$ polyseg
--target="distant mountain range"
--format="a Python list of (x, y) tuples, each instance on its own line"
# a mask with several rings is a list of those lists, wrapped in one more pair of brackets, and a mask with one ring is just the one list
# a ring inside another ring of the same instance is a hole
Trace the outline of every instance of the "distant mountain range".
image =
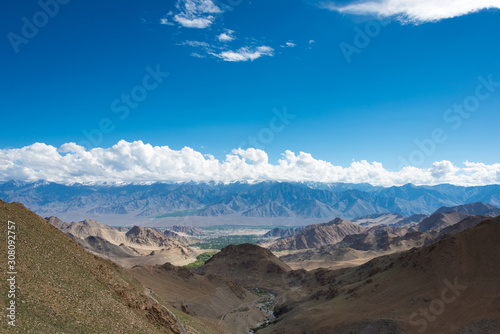
[[(449, 207), (481, 201), (486, 204), (500, 206), (500, 185), (495, 185), (476, 187), (464, 187), (449, 185), (425, 186), (408, 185), (386, 188), (367, 185), (343, 184), (293, 183), (265, 182), (254, 184), (241, 183), (219, 184), (194, 183), (110, 186), (102, 185), (65, 185), (47, 182), (36, 182), (32, 183), (9, 181), (0, 183), (0, 199), (19, 202), (41, 215), (77, 214), (92, 217), (109, 214), (147, 218), (197, 216), (232, 216), (266, 218), (308, 218), (331, 219), (338, 217), (351, 220), (358, 217), (377, 214), (392, 213), (407, 217), (416, 214), (423, 214), (427, 215), (444, 206)], [(399, 217), (391, 217), (397, 221)]]

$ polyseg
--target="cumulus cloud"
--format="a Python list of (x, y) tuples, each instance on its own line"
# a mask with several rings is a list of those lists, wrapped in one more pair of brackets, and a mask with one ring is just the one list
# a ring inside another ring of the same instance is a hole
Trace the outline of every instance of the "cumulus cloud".
[(94, 148), (89, 150), (74, 143), (67, 143), (58, 148), (41, 143), (37, 143), (18, 149), (0, 149), (0, 180), (14, 180), (31, 181), (44, 180), (61, 183), (138, 183), (195, 181), (200, 182), (214, 181), (227, 183), (237, 181), (305, 181), (328, 182), (365, 183), (384, 186), (401, 185), (409, 183), (420, 185), (430, 185), (444, 183), (460, 185), (483, 185), (500, 183), (500, 164), (487, 165), (482, 163), (465, 162), (461, 169), (448, 161), (435, 162), (429, 169), (406, 167), (398, 171), (389, 171), (379, 162), (356, 161), (347, 167), (337, 166), (326, 161), (315, 159), (310, 153), (286, 151), (276, 163), (270, 163), (266, 152), (258, 149), (235, 149), (220, 162), (211, 155), (205, 155), (188, 147), (176, 151), (166, 146), (152, 146), (141, 141), (127, 142), (122, 140), (110, 148)]
[(214, 14), (219, 14), (223, 12), (222, 9), (215, 5), (212, 0), (179, 0), (176, 6), (179, 11), (172, 19), (180, 25), (187, 28), (194, 28), (203, 29), (208, 27), (213, 24), (215, 18)]
[(452, 179), (455, 174), (455, 173), (459, 171), (460, 170), (451, 163), (452, 162), (446, 161), (439, 161), (441, 162), (436, 162), (432, 164), (431, 168), (429, 170), (433, 178), (438, 179), (445, 181), (449, 180), (448, 179), (448, 178)]
[(226, 29), (226, 31), (217, 36), (218, 40), (222, 42), (229, 42), (234, 40), (235, 38), (233, 35), (234, 31), (229, 29)]
[(252, 61), (259, 58), (263, 56), (274, 56), (274, 49), (268, 46), (260, 46), (258, 47), (243, 47), (235, 51), (231, 50), (213, 54), (213, 55), (226, 61), (235, 62), (248, 61), (248, 60)]
[(486, 9), (500, 8), (500, 2), (497, 0), (443, 0), (439, 1), (433, 0), (376, 0), (368, 1), (364, 0), (346, 5), (338, 5), (333, 2), (324, 4), (325, 8), (343, 13), (362, 15), (375, 15), (385, 17), (395, 17), (403, 22), (412, 23), (434, 22), (444, 19), (452, 18), (480, 11)]

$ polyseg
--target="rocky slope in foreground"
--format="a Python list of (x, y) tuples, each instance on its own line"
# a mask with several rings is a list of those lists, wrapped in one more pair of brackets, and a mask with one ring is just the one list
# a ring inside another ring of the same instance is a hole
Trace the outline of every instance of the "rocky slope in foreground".
[[(179, 326), (166, 310), (147, 298), (141, 285), (124, 270), (109, 262), (88, 253), (79, 245), (46, 221), (17, 203), (9, 204), (0, 200), (0, 224), (3, 236), (7, 235), (8, 220), (15, 222), (17, 236), (16, 249), (16, 287), (17, 323), (14, 332), (21, 333), (144, 333), (181, 333)], [(11, 328), (6, 328), (6, 321), (1, 322), (0, 332), (5, 333), (13, 332)], [(7, 254), (7, 242), (1, 242), (0, 249), (1, 254)], [(4, 255), (1, 260), (2, 268), (7, 268), (7, 259)], [(7, 296), (6, 284), (1, 284), (2, 296)], [(7, 298), (3, 297), (1, 307), (5, 310)], [(5, 271), (3, 270), (1, 281), (5, 282)]]

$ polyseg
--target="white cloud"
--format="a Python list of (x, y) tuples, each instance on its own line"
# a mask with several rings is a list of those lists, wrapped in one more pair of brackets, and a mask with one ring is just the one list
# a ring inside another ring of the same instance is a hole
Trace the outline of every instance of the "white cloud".
[(235, 38), (233, 35), (234, 31), (232, 30), (227, 29), (226, 32), (222, 33), (221, 34), (217, 36), (218, 40), (222, 42), (229, 42), (234, 40)]
[(214, 14), (219, 14), (223, 12), (222, 9), (215, 5), (212, 0), (178, 0), (177, 7), (179, 13), (175, 15), (173, 19), (182, 26), (188, 28), (194, 28), (203, 29), (209, 27), (214, 22), (215, 18)]
[(315, 40), (311, 40), (313, 39), (309, 40), (309, 44), (311, 44), (315, 43)]
[(225, 46), (210, 45), (210, 44), (206, 42), (185, 40), (187, 41), (182, 42), (181, 45), (186, 45), (197, 49), (201, 52), (194, 52), (190, 55), (199, 58), (205, 58), (207, 55), (210, 56), (222, 59), (225, 61), (235, 62), (246, 61), (252, 61), (263, 56), (274, 56), (274, 49), (268, 46), (250, 47), (242, 47), (235, 51), (227, 50)]
[(289, 41), (285, 43), (286, 44), (281, 46), (283, 47), (290, 47), (292, 48), (296, 46), (296, 44), (291, 41)]
[(209, 16), (205, 18), (188, 18), (183, 16), (175, 15), (174, 20), (184, 27), (191, 28), (197, 28), (201, 29), (209, 27), (212, 23), (213, 19), (213, 16)]
[(390, 0), (368, 1), (365, 0), (346, 5), (337, 5), (333, 2), (325, 4), (324, 7), (338, 12), (345, 13), (363, 15), (375, 15), (385, 17), (395, 17), (403, 22), (417, 23), (432, 22), (464, 15), (480, 11), (485, 9), (500, 8), (500, 2), (497, 0), (399, 0)]
[[(256, 47), (257, 41), (253, 39), (250, 46), (240, 45), (237, 50), (231, 50), (227, 43), (235, 40), (234, 31), (229, 29), (225, 29), (217, 35), (211, 35), (203, 34), (205, 42), (187, 40), (178, 45), (185, 45), (199, 49), (189, 54), (193, 57), (202, 58), (214, 57), (231, 62), (252, 61), (263, 56), (274, 56), (274, 49), (264, 45)], [(223, 13), (231, 7), (218, 3), (220, 7), (215, 4), (214, 0), (177, 0), (176, 9), (176, 13), (170, 12), (165, 17), (161, 19), (160, 24), (167, 25), (173, 25), (174, 21), (182, 27), (204, 29), (210, 27), (215, 23), (217, 16)], [(291, 47), (296, 45), (290, 42), (286, 46)], [(215, 44), (214, 39), (220, 42)]]
[(210, 48), (210, 46), (208, 43), (204, 42), (188, 40), (185, 41), (180, 44), (185, 45), (187, 45), (193, 47), (206, 48)]
[(453, 177), (453, 176), (459, 169), (452, 164), (451, 162), (447, 161), (439, 161), (441, 162), (436, 162), (432, 164), (431, 168), (429, 170), (431, 174), (431, 176), (437, 179), (441, 179), (444, 180), (448, 178), (449, 177)]
[(379, 162), (356, 161), (347, 167), (337, 166), (325, 161), (316, 159), (310, 154), (302, 152), (298, 154), (287, 150), (276, 164), (270, 163), (266, 152), (258, 149), (234, 149), (222, 162), (207, 154), (203, 154), (188, 147), (178, 150), (171, 149), (167, 146), (154, 146), (138, 141), (130, 143), (122, 140), (110, 148), (96, 148), (89, 150), (73, 143), (64, 144), (59, 148), (41, 143), (37, 143), (18, 149), (0, 149), (0, 180), (20, 180), (29, 181), (44, 180), (62, 183), (136, 183), (202, 181), (230, 182), (237, 181), (304, 181), (329, 182), (367, 183), (384, 186), (401, 185), (409, 183), (430, 185), (444, 183), (460, 185), (483, 185), (500, 183), (500, 164), (487, 165), (482, 163), (465, 162), (461, 169), (448, 161), (435, 162), (429, 169), (409, 167), (394, 172), (386, 169)]
[(214, 53), (214, 47), (209, 44), (210, 43), (199, 41), (195, 41), (187, 40), (183, 42), (179, 45), (185, 45), (198, 49), (196, 52), (191, 52), (190, 56), (194, 57), (199, 58), (207, 58), (207, 55), (210, 55)]
[(199, 58), (206, 58), (206, 56), (195, 52), (193, 52), (190, 54), (192, 57)]
[(174, 23), (169, 21), (167, 18), (163, 18), (160, 20), (160, 24), (165, 25), (174, 25)]
[(218, 53), (213, 53), (213, 55), (226, 61), (234, 62), (247, 61), (249, 60), (252, 61), (259, 58), (263, 56), (274, 56), (274, 49), (268, 46), (260, 46), (258, 47), (243, 47), (235, 51), (225, 51)]

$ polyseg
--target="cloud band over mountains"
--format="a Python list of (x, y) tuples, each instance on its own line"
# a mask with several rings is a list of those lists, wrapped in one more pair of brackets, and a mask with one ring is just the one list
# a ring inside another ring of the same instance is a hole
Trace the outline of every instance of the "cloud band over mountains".
[(277, 181), (367, 183), (384, 186), (400, 185), (411, 183), (418, 185), (431, 185), (445, 183), (476, 186), (500, 183), (500, 164), (487, 165), (482, 163), (465, 162), (463, 167), (458, 167), (447, 161), (436, 162), (429, 168), (404, 167), (399, 171), (389, 171), (379, 162), (355, 161), (349, 167), (335, 166), (329, 162), (316, 159), (307, 153), (286, 151), (275, 165), (269, 162), (267, 153), (258, 149), (236, 149), (226, 156), (225, 161), (220, 161), (209, 155), (205, 155), (188, 147), (178, 150), (171, 149), (167, 146), (152, 146), (141, 141), (129, 142), (123, 140), (109, 148), (95, 148), (88, 150), (74, 143), (67, 143), (58, 148), (38, 142), (18, 149), (0, 149), (0, 180), (38, 181), (43, 180), (61, 183), (118, 183), (185, 182), (189, 181), (204, 182), (214, 181), (227, 183), (237, 181), (247, 182), (268, 181)]

